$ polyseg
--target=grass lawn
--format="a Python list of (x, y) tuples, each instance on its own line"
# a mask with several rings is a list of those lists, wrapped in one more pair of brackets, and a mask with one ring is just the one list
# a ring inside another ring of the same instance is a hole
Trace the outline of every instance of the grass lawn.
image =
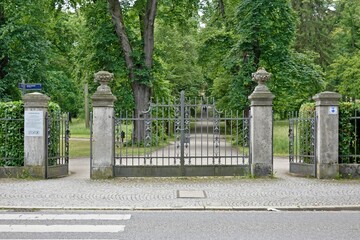
[(89, 157), (90, 157), (90, 129), (85, 127), (85, 123), (84, 119), (72, 119), (72, 121), (70, 124), (70, 158)]
[(275, 121), (274, 124), (274, 132), (273, 141), (274, 147), (273, 145), (274, 156), (288, 156), (289, 144), (288, 139), (289, 125), (287, 120), (283, 120), (281, 121)]
[(70, 124), (70, 128), (71, 138), (90, 138), (90, 129), (85, 127), (85, 120), (83, 119), (72, 119), (72, 121)]

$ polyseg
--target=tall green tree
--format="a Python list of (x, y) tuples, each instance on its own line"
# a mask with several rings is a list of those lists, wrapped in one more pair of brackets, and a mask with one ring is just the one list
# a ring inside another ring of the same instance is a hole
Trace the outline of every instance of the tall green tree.
[(43, 6), (47, 6), (46, 1), (42, 0), (35, 0), (31, 2), (26, 1), (22, 2), (17, 1), (3, 0), (0, 6), (1, 17), (0, 34), (0, 45), (1, 53), (0, 57), (1, 65), (1, 77), (0, 91), (1, 95), (0, 99), (20, 99), (20, 91), (17, 90), (17, 84), (23, 81), (28, 82), (37, 82), (44, 83), (46, 78), (46, 68), (47, 52), (49, 48), (49, 44), (46, 38), (46, 24), (49, 20), (48, 10)]
[(349, 0), (347, 1), (343, 0), (337, 2), (336, 8), (340, 13), (339, 19), (332, 34), (332, 38), (335, 43), (333, 51), (334, 58), (332, 63), (327, 70), (327, 87), (329, 90), (338, 91), (345, 96), (356, 98), (360, 98), (359, 89), (360, 81), (359, 83), (360, 75), (359, 71), (360, 51), (360, 0)]
[(171, 85), (171, 96), (179, 96), (180, 91), (185, 90), (186, 92), (186, 96), (191, 98), (198, 97), (204, 85), (203, 77), (200, 66), (198, 64), (198, 45), (197, 41), (198, 29), (197, 22), (193, 20), (189, 20), (187, 29), (185, 29), (175, 23), (171, 24), (166, 24), (163, 19), (159, 19), (156, 31), (155, 32), (155, 37), (156, 45), (154, 58), (157, 63), (157, 69), (161, 71), (162, 76), (155, 74), (158, 82), (161, 79), (166, 79)]
[[(277, 73), (272, 66), (279, 65), (283, 65), (287, 63), (290, 55), (291, 45), (293, 43), (295, 27), (295, 16), (288, 1), (286, 0), (278, 0), (274, 1), (266, 0), (242, 0), (238, 7), (237, 14), (237, 31), (239, 35), (239, 40), (233, 49), (229, 58), (231, 69), (234, 73), (238, 72), (233, 81), (229, 90), (231, 98), (230, 104), (238, 109), (244, 109), (244, 106), (248, 105), (248, 97), (254, 89), (255, 84), (251, 79), (251, 73), (256, 71), (260, 64), (264, 66), (276, 76)], [(279, 79), (276, 81), (281, 81), (285, 79)]]
[(334, 43), (331, 38), (331, 34), (333, 31), (339, 16), (338, 1), (334, 0), (292, 0), (292, 6), (297, 15), (298, 21), (296, 33), (295, 50), (298, 52), (305, 53), (311, 51), (317, 53), (318, 55), (317, 63), (321, 65), (324, 68), (330, 64), (332, 60), (332, 51), (334, 47)]
[[(293, 48), (295, 33), (296, 13), (292, 10), (290, 2), (286, 0), (268, 1), (256, 1), (244, 0), (235, 4), (235, 15), (226, 18), (226, 24), (217, 27), (215, 33), (206, 39), (201, 50), (204, 59), (210, 59), (214, 56), (215, 61), (212, 66), (217, 66), (212, 74), (206, 73), (213, 81), (212, 94), (222, 109), (243, 110), (249, 105), (248, 98), (256, 85), (251, 79), (251, 74), (262, 66), (272, 73), (272, 79), (268, 84), (272, 92), (276, 95), (275, 104), (275, 110), (279, 112), (297, 109), (301, 103), (309, 99), (311, 95), (323, 88), (323, 75), (320, 67), (314, 63), (317, 55), (310, 53), (297, 53)], [(234, 5), (230, 5), (227, 9), (233, 9)]]

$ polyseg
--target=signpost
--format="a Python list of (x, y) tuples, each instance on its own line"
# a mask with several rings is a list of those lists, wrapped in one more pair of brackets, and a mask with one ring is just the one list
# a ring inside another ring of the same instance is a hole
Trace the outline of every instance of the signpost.
[(18, 86), (18, 88), (22, 89), (22, 93), (25, 94), (25, 91), (30, 91), (28, 90), (32, 91), (31, 90), (33, 91), (40, 90), (42, 89), (42, 84), (38, 83), (19, 83)]

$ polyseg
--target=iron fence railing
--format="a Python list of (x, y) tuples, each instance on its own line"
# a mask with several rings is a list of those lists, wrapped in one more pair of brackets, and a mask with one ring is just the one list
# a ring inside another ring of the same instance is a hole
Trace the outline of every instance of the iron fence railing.
[(62, 165), (68, 164), (69, 160), (69, 139), (70, 135), (69, 124), (69, 114), (54, 114), (50, 116), (46, 113), (46, 135), (47, 157), (47, 166)]
[(316, 164), (316, 158), (315, 154), (316, 148), (316, 119), (315, 112), (309, 112), (300, 114), (296, 113), (291, 113), (289, 119), (289, 159), (290, 163), (295, 163)]
[[(344, 129), (340, 129), (339, 150), (339, 163), (360, 164), (360, 117), (359, 110), (355, 109), (353, 112), (351, 117), (347, 118), (347, 122), (342, 122), (343, 128)], [(345, 130), (347, 132), (341, 132)]]
[[(144, 112), (142, 116), (135, 116), (131, 113), (124, 112), (119, 114), (114, 120), (115, 128), (115, 165), (118, 166), (184, 166), (233, 165), (245, 165), (250, 163), (249, 157), (250, 153), (249, 134), (250, 117), (245, 116), (237, 112), (220, 112), (215, 108), (215, 103), (201, 99), (195, 100), (185, 99), (183, 93), (178, 102), (165, 102), (151, 103), (148, 111)], [(135, 121), (142, 122), (135, 125), (142, 127), (134, 129)]]

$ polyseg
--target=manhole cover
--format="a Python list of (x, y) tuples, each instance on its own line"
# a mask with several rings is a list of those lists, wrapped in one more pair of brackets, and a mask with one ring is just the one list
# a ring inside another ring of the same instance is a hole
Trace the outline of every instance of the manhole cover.
[(206, 198), (206, 196), (205, 191), (191, 190), (178, 190), (177, 193), (177, 197), (180, 198)]

